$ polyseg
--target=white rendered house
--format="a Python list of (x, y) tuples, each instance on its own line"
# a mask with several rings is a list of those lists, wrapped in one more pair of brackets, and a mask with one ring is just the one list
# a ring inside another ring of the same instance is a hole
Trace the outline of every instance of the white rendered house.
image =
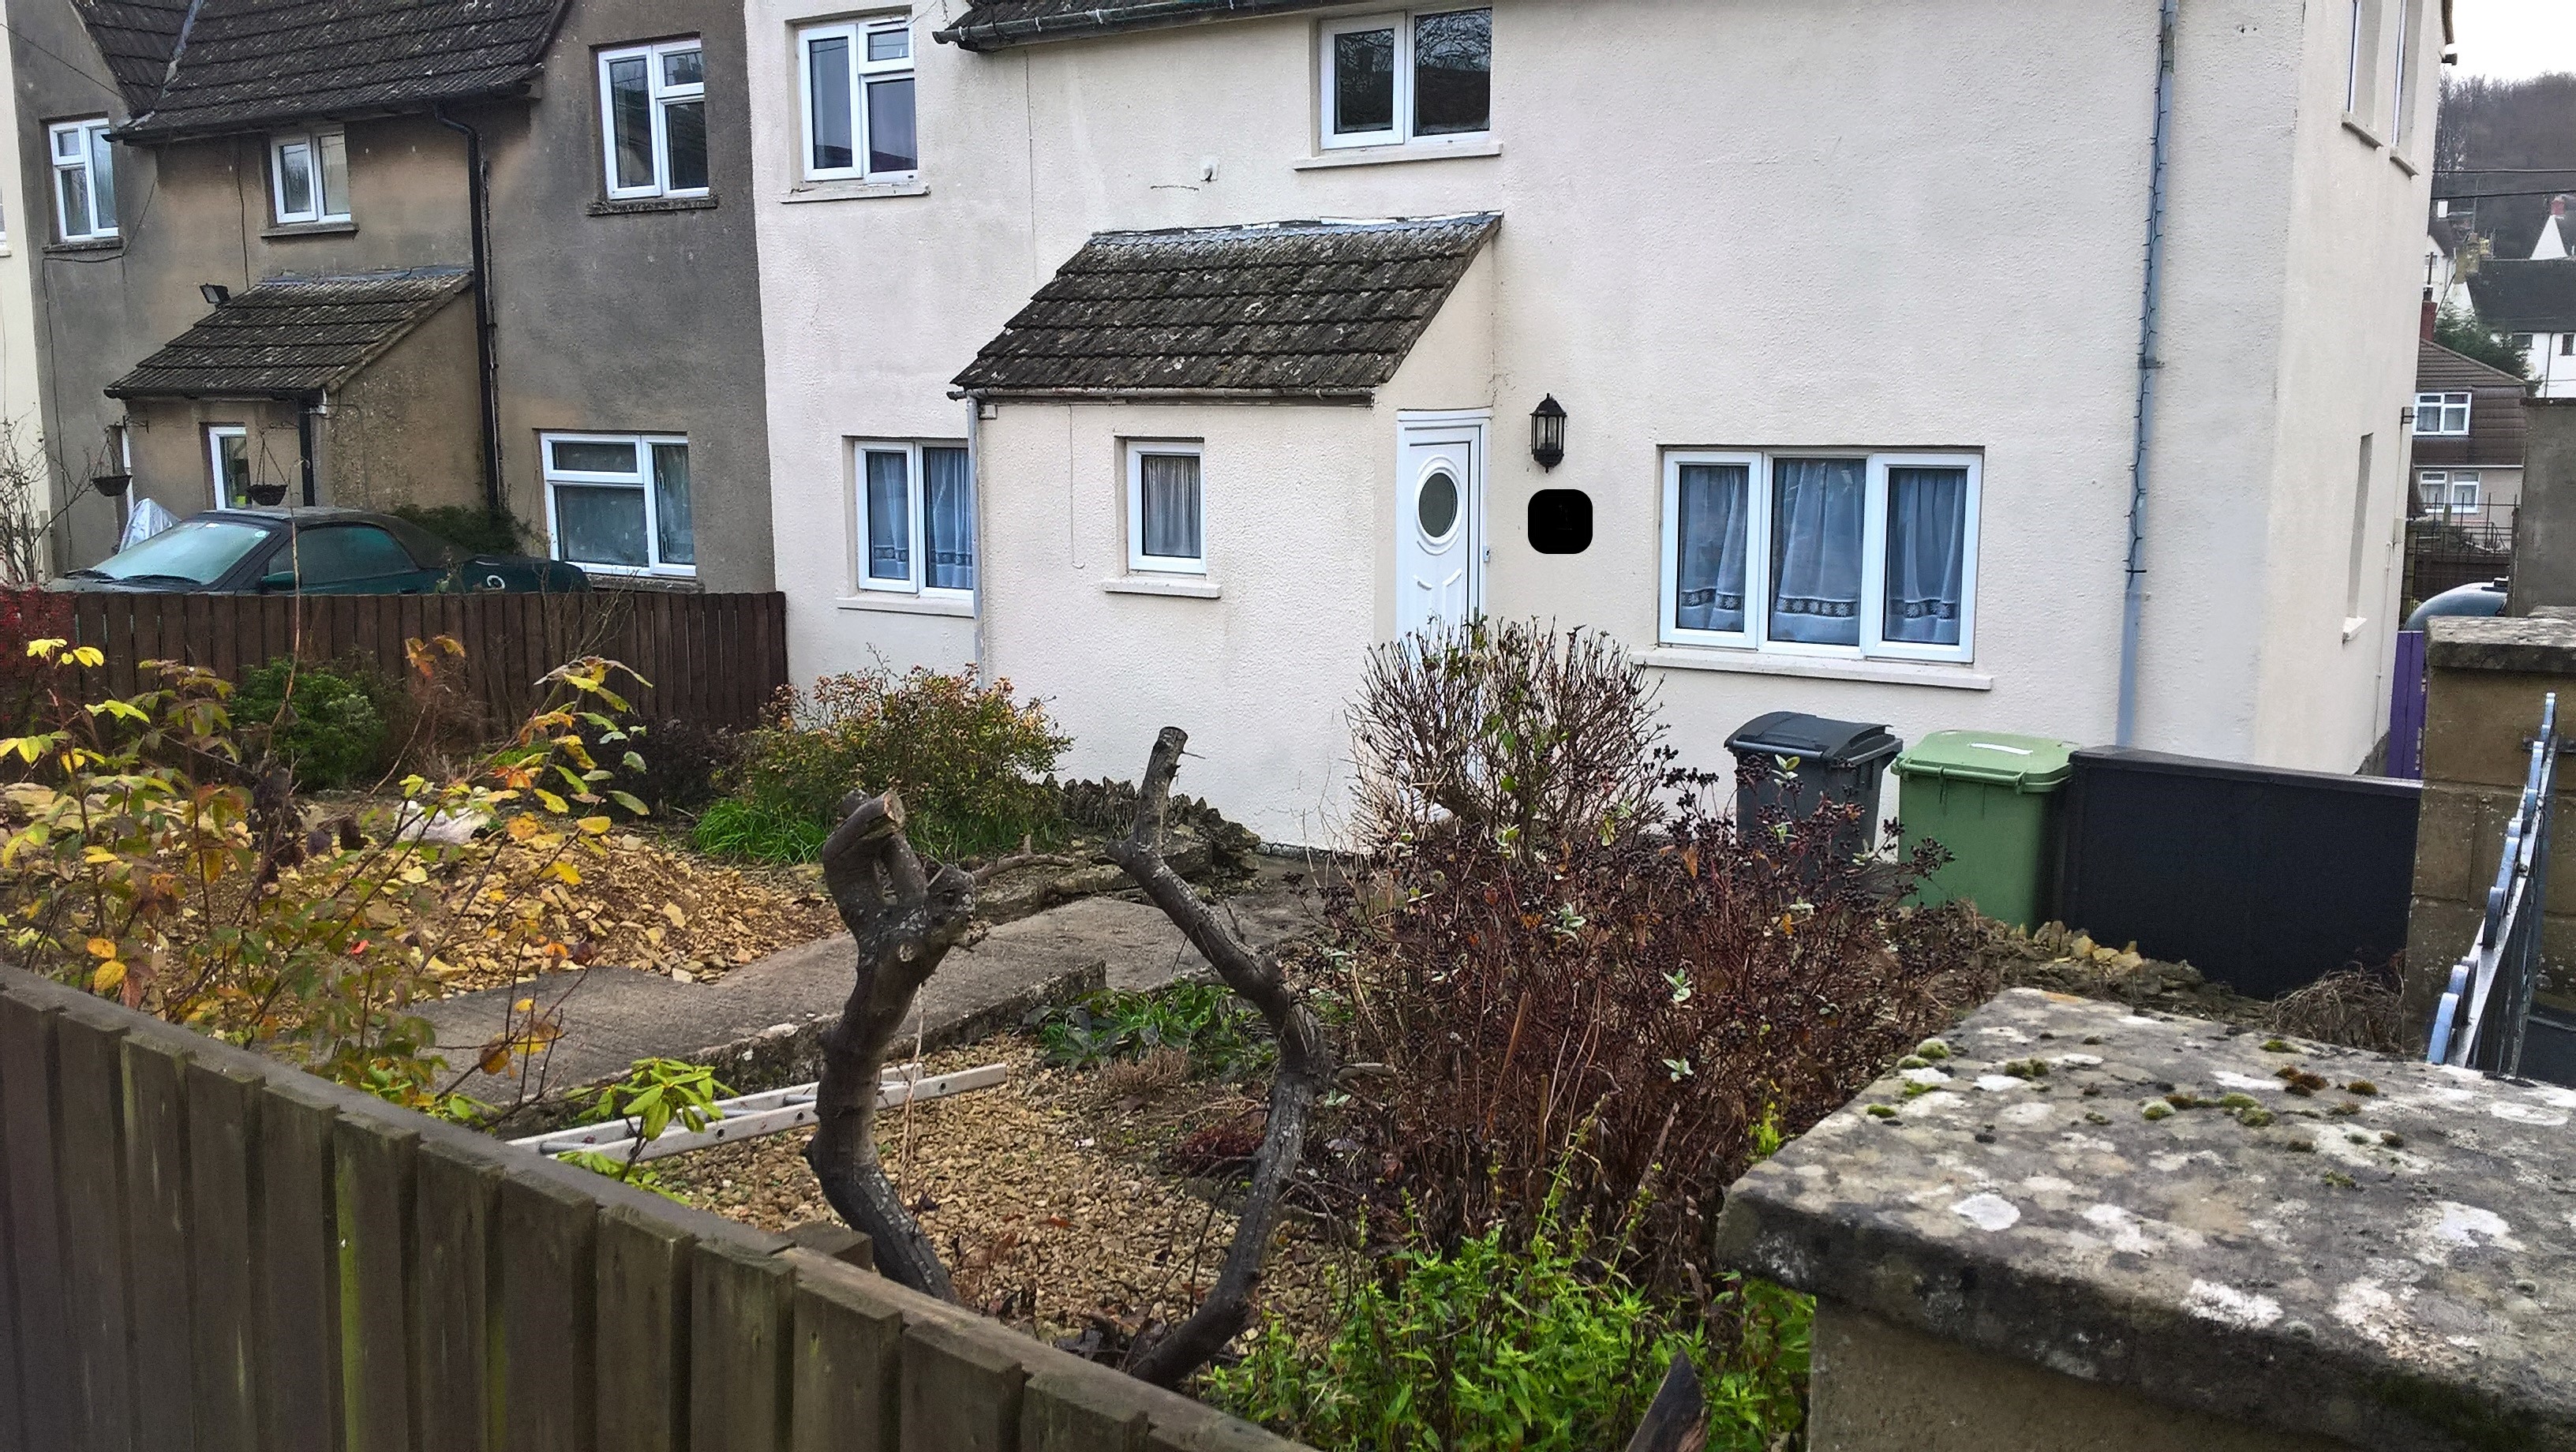
[[(1199, 755), (1185, 783), (1277, 841), (1332, 841), (1348, 787), (1346, 708), (1369, 648), (1430, 617), (1474, 609), (1613, 630), (1651, 666), (1685, 760), (1723, 770), (1728, 732), (1776, 708), (1888, 722), (1902, 735), (1977, 726), (2113, 741), (2146, 747), (2348, 772), (2372, 750), (2385, 710), (2419, 305), (2439, 7), (2428, 0), (2246, 0), (2227, 11), (2160, 0), (1511, 0), (1388, 11), (1281, 0), (999, 0), (853, 13), (812, 0), (749, 0), (777, 559), (798, 675), (888, 661), (979, 665), (1044, 698), (1075, 739), (1069, 771), (1132, 776), (1160, 724), (1185, 726)], [(2127, 625), (2142, 378), (2150, 386), (2134, 627)], [(1564, 408), (1562, 459), (1534, 458), (1532, 415), (1549, 398)], [(2048, 198), (1996, 246), (1997, 197)]]

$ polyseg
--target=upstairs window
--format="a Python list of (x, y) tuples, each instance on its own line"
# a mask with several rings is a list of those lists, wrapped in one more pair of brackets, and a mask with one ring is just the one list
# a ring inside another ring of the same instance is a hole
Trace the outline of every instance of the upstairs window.
[(53, 125), (49, 127), (60, 241), (75, 242), (115, 238), (118, 234), (112, 150), (107, 134), (111, 122), (104, 117)]
[(872, 181), (909, 180), (919, 173), (919, 156), (915, 120), (915, 79), (908, 18), (896, 17), (810, 27), (799, 32), (800, 71), (804, 105), (804, 176), (809, 180), (854, 179)]
[(1322, 29), (1321, 66), (1322, 145), (1329, 147), (1388, 145), (1423, 139), (1484, 134), (1490, 130), (1491, 8), (1371, 16), (1328, 22)]
[(2461, 436), (2470, 432), (2471, 393), (2466, 392), (2418, 393), (2416, 400), (2416, 431), (2419, 436)]
[(270, 163), (275, 221), (281, 225), (345, 222), (350, 219), (346, 141), (343, 131), (332, 129), (273, 137), (271, 142)]
[(1973, 455), (1804, 455), (1691, 451), (1665, 455), (1661, 639), (1668, 643), (1815, 655), (1961, 661), (1972, 659), (1980, 459)]
[(591, 570), (615, 573), (694, 575), (690, 463), (686, 438), (674, 436), (548, 434), (542, 438), (549, 529), (556, 557)]
[(968, 595), (975, 587), (973, 491), (968, 451), (960, 444), (872, 442), (859, 445), (858, 531), (864, 560), (859, 583), (863, 589), (934, 595)]
[(701, 41), (694, 38), (600, 52), (599, 61), (608, 194), (611, 199), (705, 196), (708, 191), (708, 145), (705, 112), (704, 61)]

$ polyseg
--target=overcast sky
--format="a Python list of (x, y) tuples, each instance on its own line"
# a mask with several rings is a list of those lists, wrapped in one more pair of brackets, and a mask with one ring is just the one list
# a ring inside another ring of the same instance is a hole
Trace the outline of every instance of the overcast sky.
[(2576, 72), (2576, 0), (2456, 0), (2454, 14), (2459, 74), (2517, 79), (2552, 71)]

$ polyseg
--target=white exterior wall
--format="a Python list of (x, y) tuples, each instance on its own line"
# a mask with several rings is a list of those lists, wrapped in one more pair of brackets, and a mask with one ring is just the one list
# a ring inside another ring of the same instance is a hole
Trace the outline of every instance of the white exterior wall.
[[(1660, 451), (1671, 447), (1970, 449), (1984, 452), (1975, 665), (1889, 667), (1651, 651), (1683, 759), (1723, 770), (1725, 734), (1774, 708), (1887, 721), (1908, 739), (1951, 726), (2008, 728), (2105, 743), (2113, 733), (2156, 22), (2156, 0), (1948, 0), (1930, 5), (1881, 0), (1496, 0), (1493, 156), (1301, 168), (1314, 155), (1314, 16), (1228, 22), (973, 55), (928, 40), (940, 12), (915, 20), (925, 193), (788, 204), (798, 153), (792, 23), (838, 13), (816, 0), (749, 0), (779, 570), (799, 675), (886, 657), (954, 665), (977, 651), (975, 621), (837, 608), (854, 574), (846, 437), (960, 437), (967, 413), (946, 382), (1095, 230), (1494, 210), (1505, 220), (1468, 284), (1375, 407), (1002, 405), (980, 426), (985, 665), (1046, 697), (1078, 740), (1068, 770), (1133, 776), (1156, 725), (1183, 724), (1202, 753), (1183, 783), (1283, 841), (1329, 831), (1346, 767), (1341, 715), (1368, 644), (1389, 632), (1395, 410), (1491, 407), (1488, 611), (1601, 626), (1650, 651), (1658, 618)], [(2280, 433), (2343, 381), (2285, 363), (2292, 197), (2315, 66), (2296, 0), (2242, 0), (2224, 13), (2186, 3), (2141, 745), (2344, 770), (2359, 760), (2368, 681), (2302, 705), (2356, 718), (2325, 740), (2262, 730), (2273, 616), (2311, 618), (2317, 581), (2267, 587)], [(1084, 582), (1117, 557), (1116, 437), (1204, 436), (1216, 600), (1118, 597)], [(2317, 341), (2400, 381), (2352, 411), (2393, 421), (2382, 456), (2394, 482), (2406, 452), (2392, 425), (2412, 371), (2420, 196), (2383, 249), (2375, 227), (2319, 230), (2321, 280), (2388, 278), (2401, 317), (2382, 342), (2336, 297)], [(1526, 498), (1541, 486), (1590, 491), (1597, 538), (1582, 556), (1538, 556), (1525, 540)], [(1547, 476), (1526, 457), (1527, 411), (1550, 392), (1570, 411), (1567, 461)], [(1445, 334), (1481, 310), (1488, 341)], [(2350, 480), (2329, 551), (2343, 559)]]
[(2531, 334), (2531, 341), (2524, 354), (2527, 375), (2534, 383), (2534, 396), (2548, 398), (2576, 397), (2576, 357), (2562, 353), (2562, 340), (2571, 335), (2552, 333)]
[[(18, 167), (0, 167), (0, 419), (15, 427), (19, 447), (41, 467), (44, 446), (53, 441), (42, 438), (37, 349), (33, 324), (32, 270), (35, 259), (50, 235), (49, 198), (25, 196)], [(17, 107), (0, 107), (0, 155), (17, 156)], [(0, 94), (16, 94), (11, 47), (0, 43)], [(50, 512), (52, 501), (41, 493), (51, 488), (49, 469), (37, 486), (40, 496), (33, 502), (40, 511)]]

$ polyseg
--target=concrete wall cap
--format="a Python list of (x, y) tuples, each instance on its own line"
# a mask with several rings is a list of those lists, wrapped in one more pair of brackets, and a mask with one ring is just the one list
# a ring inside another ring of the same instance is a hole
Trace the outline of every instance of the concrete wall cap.
[(2503, 671), (2576, 676), (2576, 621), (2539, 616), (2482, 618), (2462, 617), (2438, 618), (2428, 622), (2427, 662), (2436, 669)]

